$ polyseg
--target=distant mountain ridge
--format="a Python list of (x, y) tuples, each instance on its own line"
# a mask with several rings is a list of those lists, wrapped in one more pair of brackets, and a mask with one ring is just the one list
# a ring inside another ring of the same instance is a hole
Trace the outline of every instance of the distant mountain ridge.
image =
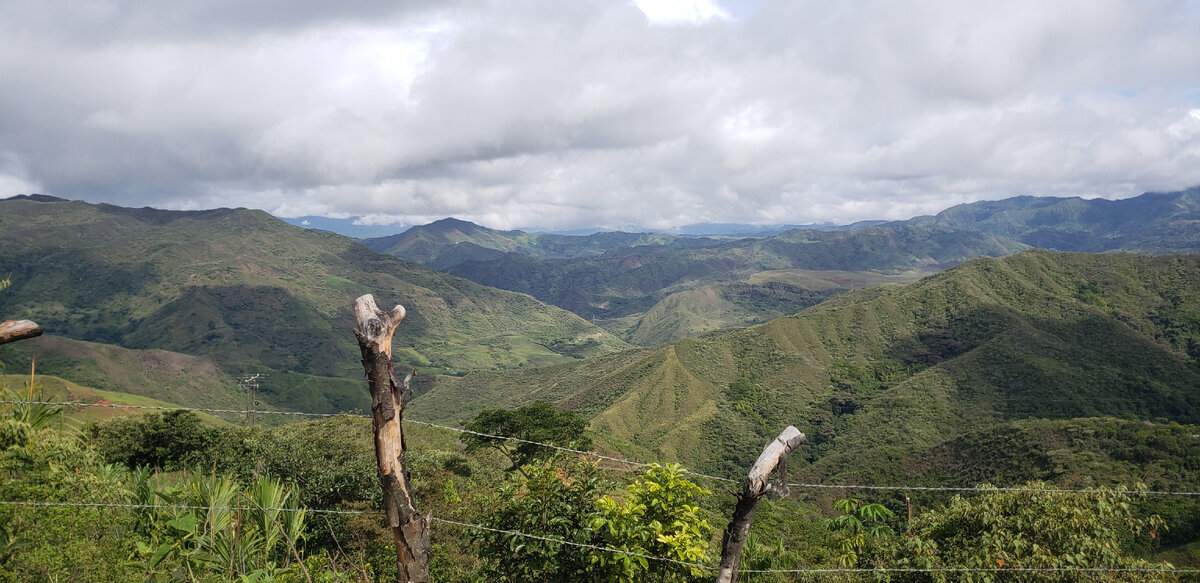
[[(821, 270), (864, 273), (852, 279), (874, 279), (873, 273), (919, 273), (940, 270), (977, 256), (1003, 256), (1032, 246), (1064, 251), (1170, 253), (1200, 252), (1200, 187), (1173, 193), (1149, 193), (1129, 199), (1115, 200), (1026, 196), (958, 205), (932, 216), (889, 222), (865, 221), (842, 227), (811, 225), (765, 236), (730, 239), (627, 233), (602, 233), (586, 236), (553, 236), (491, 229), (453, 218), (414, 228), (400, 235), (365, 241), (370, 247), (490, 286), (526, 293), (600, 323), (629, 341), (645, 344), (675, 339), (718, 328), (756, 323), (800, 310), (833, 294), (823, 286), (813, 290), (793, 283), (764, 286), (747, 280), (752, 274), (783, 270)], [(727, 287), (742, 281), (750, 290)]]
[[(901, 226), (836, 231), (792, 230), (776, 236), (725, 241), (712, 246), (686, 248), (652, 245), (613, 248), (598, 256), (569, 259), (541, 259), (517, 253), (464, 261), (445, 271), (485, 285), (528, 294), (602, 324), (628, 340), (636, 338), (658, 338), (675, 336), (677, 331), (639, 332), (641, 317), (671, 294), (710, 285), (743, 282), (756, 273), (792, 269), (897, 272), (941, 269), (978, 256), (1002, 256), (1024, 249), (1023, 245), (997, 237), (942, 227)], [(759, 287), (764, 314), (790, 309), (789, 314), (813, 305), (823, 297), (797, 303), (795, 293), (780, 295), (765, 287)], [(748, 323), (719, 316), (713, 320), (716, 327)]]
[[(939, 226), (909, 225), (819, 230), (800, 228), (762, 238), (727, 239), (619, 232), (569, 236), (499, 231), (457, 219), (445, 219), (389, 237), (365, 240), (365, 244), (375, 250), (429, 266), (492, 287), (525, 293), (601, 324), (630, 342), (655, 343), (724, 327), (751, 324), (799, 311), (855, 286), (834, 286), (818, 282), (814, 289), (797, 282), (752, 283), (747, 280), (755, 273), (783, 270), (828, 270), (842, 272), (926, 272), (947, 267), (977, 256), (1001, 256), (1026, 248), (1022, 244), (998, 237)], [(873, 279), (877, 276), (861, 275), (850, 280)]]
[(685, 248), (719, 244), (719, 240), (690, 237), (680, 237), (662, 233), (599, 232), (586, 235), (561, 235), (545, 233), (529, 233), (519, 230), (501, 231), (454, 218), (447, 218), (425, 225), (415, 226), (399, 234), (363, 240), (363, 244), (376, 251), (444, 270), (467, 260), (485, 260), (494, 258), (504, 253), (513, 253), (543, 259), (558, 259), (596, 256), (615, 248), (648, 245), (660, 245)]
[(1128, 251), (1157, 254), (1200, 252), (1200, 186), (1188, 190), (1166, 193), (1146, 193), (1136, 197), (1119, 200), (1022, 196), (996, 201), (986, 201), (956, 205), (937, 214), (889, 224), (935, 225), (981, 232), (1013, 239), (1034, 247), (1065, 251), (1095, 252)]

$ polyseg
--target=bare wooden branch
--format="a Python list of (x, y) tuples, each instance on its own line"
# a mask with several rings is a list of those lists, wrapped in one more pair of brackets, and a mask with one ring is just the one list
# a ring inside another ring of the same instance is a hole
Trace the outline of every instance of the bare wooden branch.
[(0, 323), (0, 344), (2, 344), (35, 337), (40, 336), (43, 332), (41, 328), (34, 322), (27, 320), (9, 320)]
[(805, 441), (805, 435), (792, 426), (788, 426), (780, 435), (767, 445), (752, 467), (741, 493), (737, 495), (737, 500), (733, 517), (723, 536), (722, 545), (722, 554), (718, 572), (717, 583), (731, 583), (737, 579), (737, 568), (759, 499), (767, 492), (775, 490), (769, 483), (769, 478), (776, 468), (783, 463), (787, 455)]
[(391, 356), (391, 340), (394, 332), (406, 315), (405, 309), (398, 305), (389, 312), (383, 312), (377, 307), (372, 295), (367, 294), (354, 301), (356, 320), (355, 334), (362, 354), (362, 361), (372, 395), (372, 412), (375, 446), (386, 515), (396, 543), (399, 582), (425, 583), (429, 581), (430, 519), (417, 511), (411, 494), (410, 479), (405, 463), (405, 445), (402, 424), (405, 394), (414, 371), (406, 376), (402, 382), (395, 378)]

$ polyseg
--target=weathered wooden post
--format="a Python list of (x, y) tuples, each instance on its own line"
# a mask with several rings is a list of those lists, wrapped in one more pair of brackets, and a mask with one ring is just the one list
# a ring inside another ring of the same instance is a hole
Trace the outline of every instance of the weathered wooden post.
[(40, 336), (43, 332), (41, 328), (34, 322), (27, 320), (7, 320), (0, 323), (0, 344), (3, 344), (19, 340)]
[(414, 373), (409, 373), (402, 382), (397, 381), (393, 371), (391, 343), (393, 333), (405, 316), (406, 310), (398, 304), (391, 312), (383, 312), (377, 307), (372, 295), (366, 294), (354, 301), (356, 321), (355, 334), (362, 353), (362, 360), (372, 395), (373, 428), (378, 467), (387, 519), (395, 540), (398, 565), (398, 582), (425, 583), (429, 582), (429, 564), (430, 544), (429, 517), (422, 515), (416, 510), (410, 490), (410, 479), (405, 463), (405, 445), (402, 425), (403, 399)]
[[(721, 561), (718, 570), (717, 583), (731, 583), (737, 579), (737, 568), (758, 502), (762, 495), (774, 489), (767, 481), (778, 465), (784, 464), (787, 455), (805, 441), (805, 435), (792, 426), (788, 426), (779, 436), (769, 443), (757, 459), (750, 471), (741, 493), (737, 495), (737, 501), (733, 517), (723, 536)], [(782, 487), (786, 492), (786, 483)]]

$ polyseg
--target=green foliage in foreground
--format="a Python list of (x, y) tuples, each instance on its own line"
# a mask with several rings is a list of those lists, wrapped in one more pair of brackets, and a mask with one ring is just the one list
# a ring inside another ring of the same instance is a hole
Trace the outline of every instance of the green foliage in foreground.
[(704, 570), (679, 563), (702, 564), (706, 562), (709, 538), (713, 530), (698, 502), (700, 497), (712, 493), (684, 478), (685, 473), (677, 463), (664, 466), (653, 464), (643, 472), (639, 479), (627, 487), (628, 494), (622, 502), (606, 495), (596, 502), (597, 513), (588, 523), (604, 546), (669, 559), (678, 563), (650, 561), (631, 555), (599, 552), (591, 557), (593, 564), (608, 572), (608, 581), (681, 581), (704, 575)]
[(163, 480), (151, 480), (150, 473), (143, 468), (133, 473), (130, 492), (124, 497), (133, 504), (164, 504), (164, 509), (134, 508), (134, 530), (145, 538), (135, 540), (136, 556), (150, 581), (193, 580), (206, 574), (214, 574), (221, 578), (240, 577), (244, 580), (258, 581), (304, 571), (297, 548), (303, 544), (306, 511), (282, 511), (299, 506), (295, 491), (276, 479), (263, 477), (243, 488), (230, 476), (208, 476), (197, 472), (178, 484)]
[[(697, 502), (706, 491), (684, 478), (683, 469), (676, 465), (649, 467), (628, 489), (628, 494), (622, 502), (603, 494), (613, 485), (599, 477), (596, 466), (561, 456), (555, 459), (526, 466), (525, 475), (508, 481), (495, 496), (496, 507), (485, 525), (496, 531), (479, 531), (475, 536), (483, 563), (481, 573), (485, 580), (511, 582), (535, 581), (558, 582), (591, 581), (613, 583), (652, 581), (663, 582), (690, 581), (709, 572), (676, 563), (647, 560), (646, 555), (693, 563), (706, 563), (712, 529)], [(557, 540), (541, 540), (518, 536), (505, 531), (532, 533)], [(596, 546), (624, 550), (630, 554), (598, 550)]]
[(1020, 573), (1019, 568), (1123, 568), (1127, 569), (1172, 568), (1168, 563), (1154, 563), (1137, 557), (1132, 551), (1153, 542), (1165, 527), (1159, 516), (1138, 517), (1130, 495), (1105, 488), (1076, 494), (1065, 494), (1040, 491), (1054, 486), (1035, 481), (1016, 492), (988, 493), (975, 498), (955, 497), (947, 507), (924, 513), (911, 523), (908, 532), (881, 554), (894, 566), (932, 569), (962, 567), (1001, 570), (997, 572), (967, 573), (923, 573), (894, 576), (896, 582), (949, 582), (1031, 581), (1052, 582), (1067, 581), (1118, 582), (1177, 581), (1174, 574), (1147, 572), (1063, 572)]
[[(0, 505), (0, 582), (41, 580), (103, 581), (190, 580), (199, 581), (364, 582), (394, 579), (394, 553), (389, 532), (380, 526), (375, 471), (367, 419), (335, 418), (271, 428), (205, 427), (183, 417), (150, 413), (132, 425), (128, 420), (109, 421), (145, 438), (200, 447), (164, 458), (163, 464), (200, 465), (200, 470), (160, 473), (105, 463), (100, 453), (110, 432), (99, 425), (97, 449), (77, 434), (55, 432), (56, 422), (29, 427), (0, 454), (0, 501), (156, 505), (160, 508), (90, 508)], [(710, 497), (677, 466), (652, 466), (623, 488), (593, 465), (569, 455), (535, 461), (521, 474), (501, 475), (507, 460), (487, 447), (468, 458), (451, 435), (420, 427), (409, 436), (410, 464), (418, 508), (435, 516), (484, 525), (497, 530), (480, 531), (442, 523), (434, 531), (432, 572), (436, 581), (702, 581), (711, 579), (712, 571), (680, 563), (714, 565), (719, 518), (727, 515), (730, 498)], [(744, 569), (799, 569), (847, 567), (1008, 568), (1004, 573), (864, 573), (745, 573), (751, 581), (916, 581), (1173, 581), (1174, 574), (1090, 572), (1034, 574), (1010, 570), (1015, 567), (1155, 567), (1146, 560), (1162, 538), (1164, 521), (1147, 513), (1143, 498), (1102, 490), (1067, 495), (1038, 492), (1047, 485), (1036, 482), (1023, 491), (986, 493), (933, 506), (906, 523), (878, 503), (854, 500), (839, 502), (840, 517), (824, 520), (808, 504), (794, 500), (763, 502), (743, 558)], [(364, 512), (331, 516), (273, 509), (306, 507)], [(20, 424), (21, 408), (6, 404), (0, 418)], [(212, 439), (174, 440), (173, 434), (208, 433)], [(135, 450), (150, 450), (130, 439)]]

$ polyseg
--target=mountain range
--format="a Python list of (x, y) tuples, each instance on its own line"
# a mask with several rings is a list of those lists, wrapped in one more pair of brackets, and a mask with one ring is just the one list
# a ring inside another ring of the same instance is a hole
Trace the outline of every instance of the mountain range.
[[(380, 302), (404, 303), (410, 314), (395, 345), (400, 366), (422, 368), (428, 374), (462, 374), (469, 370), (551, 364), (624, 348), (625, 343), (577, 316), (524, 295), (489, 288), (372, 251), (344, 236), (290, 226), (262, 211), (229, 208), (209, 211), (170, 211), (97, 205), (42, 196), (25, 196), (0, 201), (0, 271), (13, 282), (0, 296), (0, 312), (38, 321), (49, 335), (131, 349), (160, 349), (209, 359), (227, 378), (252, 372), (272, 373), (264, 394), (281, 405), (303, 393), (296, 387), (319, 386), (333, 394), (319, 409), (367, 403), (357, 380), (362, 374), (353, 333), (352, 300), (363, 293), (374, 293)], [(59, 354), (80, 352), (47, 343), (41, 347)], [(43, 359), (71, 370), (63, 359)]]
[[(836, 230), (801, 229), (761, 238), (684, 237), (655, 234), (601, 233), (578, 238), (497, 231), (447, 219), (387, 243), (437, 262), (464, 250), (495, 255), (453, 264), (446, 273), (375, 251), (345, 236), (294, 227), (257, 210), (183, 211), (122, 208), (31, 195), (0, 201), (0, 273), (13, 281), (0, 295), (0, 313), (41, 322), (45, 337), (0, 347), (0, 361), (19, 366), (36, 356), (39, 370), (94, 389), (130, 393), (185, 405), (235, 407), (246, 401), (236, 377), (259, 372), (264, 407), (322, 412), (361, 409), (368, 403), (352, 335), (351, 299), (367, 292), (410, 309), (394, 341), (397, 365), (422, 369), (410, 411), (418, 418), (461, 424), (486, 407), (516, 407), (542, 398), (587, 415), (599, 446), (627, 457), (681, 462), (705, 472), (737, 477), (781, 427), (794, 424), (809, 436), (792, 476), (801, 481), (962, 485), (1042, 479), (1073, 485), (1140, 480), (1157, 489), (1188, 489), (1200, 473), (1200, 255), (1029, 251), (1029, 242), (1054, 238), (1100, 249), (1190, 250), (1197, 229), (1195, 190), (1116, 202), (1021, 198), (964, 206), (905, 222)], [(1200, 508), (1189, 502), (1156, 508), (1179, 517), (1181, 541), (1200, 537)], [(572, 306), (588, 319), (523, 294), (495, 289), (453, 275), (467, 272)], [(593, 317), (641, 344), (633, 347), (591, 321)], [(835, 493), (808, 492), (814, 502)]]
[(1096, 252), (1126, 251), (1155, 254), (1200, 252), (1200, 186), (1189, 190), (1167, 193), (1146, 193), (1137, 197), (1117, 200), (1023, 196), (997, 201), (976, 202), (952, 207), (936, 215), (911, 219), (903, 224), (934, 225), (975, 231), (1017, 240), (1029, 246), (1063, 251)]
[[(497, 288), (521, 292), (573, 312), (600, 325), (629, 342), (646, 346), (722, 328), (758, 323), (797, 311), (886, 275), (902, 283), (975, 257), (1002, 256), (1034, 246), (1064, 251), (1174, 253), (1200, 252), (1200, 188), (1172, 193), (1151, 193), (1125, 200), (1022, 197), (958, 205), (936, 215), (889, 223), (865, 222), (838, 228), (798, 228), (762, 237), (705, 237), (618, 232), (573, 236), (495, 230), (452, 218), (413, 228), (393, 236), (363, 240), (367, 247)], [(797, 278), (794, 270), (804, 270), (818, 279)]]
[[(677, 460), (702, 471), (730, 477), (742, 475), (764, 443), (786, 425), (794, 425), (809, 436), (788, 476), (805, 483), (971, 486), (984, 481), (1002, 484), (1038, 478), (1074, 487), (1140, 481), (1162, 490), (1188, 488), (1200, 473), (1200, 287), (1200, 256), (1059, 253), (1037, 250), (1002, 258), (979, 258), (910, 284), (855, 290), (796, 314), (751, 327), (715, 332), (653, 348), (642, 348), (560, 365), (503, 372), (480, 372), (441, 381), (411, 404), (416, 416), (460, 423), (487, 407), (517, 407), (542, 398), (585, 413), (602, 447), (637, 459)], [(826, 489), (806, 493), (813, 501), (846, 494)], [(1184, 538), (1200, 536), (1200, 522), (1185, 517), (1190, 529)], [(1195, 517), (1198, 509), (1193, 502), (1181, 515)]]

